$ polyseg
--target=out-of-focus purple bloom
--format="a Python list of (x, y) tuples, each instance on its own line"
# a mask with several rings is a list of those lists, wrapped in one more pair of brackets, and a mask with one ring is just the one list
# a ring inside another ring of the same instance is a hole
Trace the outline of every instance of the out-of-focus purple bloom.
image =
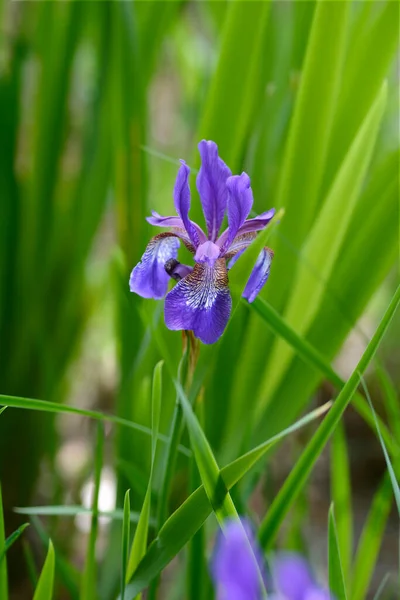
[[(262, 600), (263, 596), (261, 582), (264, 577), (265, 569), (261, 550), (256, 541), (251, 527), (247, 521), (240, 522), (232, 520), (225, 523), (224, 533), (219, 536), (211, 563), (211, 572), (215, 587), (218, 600)], [(267, 580), (269, 590), (268, 599), (273, 600), (334, 600), (332, 595), (326, 590), (318, 585), (306, 560), (297, 554), (291, 553), (280, 553), (272, 559), (271, 570)]]
[(261, 578), (263, 570), (262, 555), (257, 545), (250, 525), (245, 521), (238, 521), (232, 520), (226, 522), (224, 530), (220, 535), (215, 548), (211, 566), (211, 573), (216, 588), (217, 600), (258, 600), (262, 598), (261, 585)]
[[(190, 192), (188, 181), (190, 169), (182, 160), (174, 188), (174, 202), (178, 216), (162, 216), (155, 212), (147, 219), (149, 224), (170, 229), (152, 238), (138, 265), (133, 269), (130, 279), (130, 290), (146, 298), (160, 299), (167, 293), (169, 276), (179, 282), (167, 295), (165, 301), (165, 323), (170, 330), (192, 330), (195, 336), (208, 345), (217, 341), (224, 331), (230, 316), (232, 302), (228, 286), (228, 271), (254, 239), (257, 231), (264, 229), (275, 214), (274, 208), (252, 219), (247, 219), (253, 204), (253, 198), (249, 176), (245, 173), (233, 176), (229, 168), (218, 155), (217, 145), (213, 142), (203, 140), (198, 144), (202, 162), (196, 181), (207, 226), (207, 234), (189, 218)], [(266, 247), (261, 253), (246, 286), (243, 296), (252, 302), (268, 279), (273, 252)], [(194, 256), (194, 267), (180, 264), (177, 260), (178, 245), (181, 241)], [(219, 232), (226, 213), (229, 227), (219, 236)]]

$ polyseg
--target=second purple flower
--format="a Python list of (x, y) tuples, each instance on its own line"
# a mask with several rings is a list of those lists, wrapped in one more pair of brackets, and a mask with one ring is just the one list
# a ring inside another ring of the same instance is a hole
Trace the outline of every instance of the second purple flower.
[[(222, 334), (230, 317), (232, 302), (228, 285), (228, 271), (254, 239), (257, 231), (264, 229), (276, 213), (273, 208), (252, 219), (247, 219), (253, 204), (253, 198), (249, 176), (245, 173), (234, 176), (219, 155), (215, 142), (203, 140), (198, 144), (202, 163), (196, 182), (202, 205), (207, 228), (207, 234), (189, 218), (190, 192), (188, 181), (190, 169), (182, 160), (174, 188), (174, 203), (178, 216), (161, 216), (155, 212), (147, 220), (151, 225), (168, 228), (168, 231), (157, 235), (151, 239), (141, 260), (133, 270), (130, 279), (130, 290), (146, 298), (162, 299), (165, 295), (165, 323), (170, 330), (192, 330), (195, 336), (207, 345), (216, 342)], [(252, 302), (268, 279), (273, 253), (269, 248), (264, 248), (260, 254), (243, 293), (245, 298)], [(182, 265), (177, 259), (180, 241), (194, 256), (194, 266)], [(219, 236), (219, 232), (226, 213), (229, 227)], [(175, 287), (167, 294), (169, 277), (177, 280)]]

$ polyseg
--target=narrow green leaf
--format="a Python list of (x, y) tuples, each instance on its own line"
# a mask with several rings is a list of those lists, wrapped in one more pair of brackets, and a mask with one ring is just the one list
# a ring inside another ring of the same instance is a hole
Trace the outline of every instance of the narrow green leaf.
[(4, 557), (0, 561), (0, 598), (7, 600), (8, 596), (8, 587), (7, 566), (5, 554), (6, 549), (4, 520), (2, 499), (1, 484), (0, 482), (0, 556)]
[[(94, 515), (92, 509), (77, 505), (70, 505), (66, 506), (62, 505), (47, 505), (46, 506), (14, 507), (14, 512), (25, 515), (48, 516), (70, 517), (74, 517), (80, 514)], [(98, 515), (106, 517), (112, 520), (122, 521), (124, 516), (122, 509), (116, 509), (113, 511), (97, 511)], [(139, 513), (135, 512), (130, 512), (130, 521), (133, 523), (137, 523), (139, 519)], [(154, 526), (154, 520), (150, 520), (151, 526)]]
[[(340, 251), (371, 157), (386, 102), (387, 86), (384, 84), (369, 111), (345, 158), (302, 250), (302, 260), (299, 264), (295, 279), (292, 286), (285, 314), (285, 320), (300, 334), (306, 333), (316, 315), (325, 291), (325, 282), (329, 280)], [(276, 339), (261, 388), (257, 409), (256, 419), (260, 417), (268, 401), (281, 381), (293, 356), (292, 350), (282, 340)], [(323, 277), (316, 278), (315, 273)]]
[[(26, 523), (22, 525), (9, 536), (5, 541), (5, 546), (4, 553), (8, 551), (11, 546), (17, 541), (24, 531), (31, 524), (27, 523)], [(0, 563), (2, 559), (3, 558), (4, 554), (0, 554)]]
[[(397, 443), (400, 443), (400, 403), (396, 389), (388, 373), (381, 365), (377, 365), (377, 375), (381, 385), (384, 396), (384, 399), (388, 420), (392, 427)], [(383, 428), (380, 425), (381, 433)], [(388, 443), (384, 437), (386, 445)]]
[(400, 487), (391, 461), (386, 448), (381, 432), (380, 428), (368, 389), (364, 379), (361, 372), (360, 377), (362, 385), (373, 415), (374, 417), (377, 432), (387, 466), (388, 472), (391, 480), (396, 503), (399, 516), (400, 518)]
[[(287, 342), (298, 354), (304, 361), (322, 374), (340, 390), (344, 387), (345, 383), (325, 358), (308, 340), (301, 336), (292, 328), (287, 323), (271, 305), (258, 296), (251, 304), (244, 300), (245, 305), (257, 313), (272, 330), (277, 335)], [(375, 425), (373, 417), (365, 398), (356, 390), (353, 401), (353, 406), (371, 428), (375, 429)], [(396, 454), (398, 450), (385, 424), (379, 419), (380, 425), (383, 437), (392, 454)]]
[(86, 555), (86, 559), (84, 571), (82, 575), (81, 592), (81, 600), (94, 600), (96, 596), (96, 584), (97, 574), (96, 555), (95, 551), (98, 528), (98, 502), (102, 468), (103, 460), (104, 434), (104, 427), (100, 422), (97, 427), (97, 432), (95, 456), (94, 488), (92, 506), (92, 520)]
[(374, 356), (400, 302), (400, 285), (396, 291), (375, 333), (368, 345), (356, 368), (335, 401), (332, 408), (303, 452), (273, 502), (259, 529), (259, 538), (264, 549), (270, 548), (274, 540), (278, 530), (285, 516), (297, 497), (305, 483), (315, 463), (334, 430), (344, 411), (350, 402), (359, 384), (359, 374), (364, 372)]
[[(168, 518), (142, 560), (134, 574), (132, 581), (127, 589), (132, 597), (141, 592), (179, 552), (200, 528), (212, 512), (212, 508), (203, 485), (190, 495), (186, 501)], [(259, 459), (266, 455), (271, 448), (285, 437), (319, 417), (331, 404), (312, 412), (258, 447), (221, 469), (220, 473), (221, 487), (231, 488), (254, 466)]]
[(375, 567), (383, 537), (393, 500), (392, 484), (388, 473), (386, 473), (375, 495), (365, 524), (360, 537), (352, 570), (351, 600), (364, 600), (366, 596)]
[(7, 406), (4, 406), (0, 408), (0, 415), (6, 410)]
[(34, 595), (33, 600), (51, 600), (53, 596), (54, 576), (55, 558), (55, 554), (53, 545), (51, 540), (50, 540), (46, 559), (41, 573), (39, 579)]
[(352, 516), (350, 470), (346, 439), (344, 427), (341, 421), (337, 426), (332, 438), (331, 449), (331, 492), (335, 509), (335, 525), (337, 541), (339, 548), (344, 579), (347, 584), (350, 580), (351, 568), (353, 549), (353, 520)]
[[(33, 589), (35, 589), (37, 585), (38, 579), (38, 575), (36, 567), (35, 561), (32, 550), (30, 544), (26, 540), (22, 540), (23, 551), (26, 563), (27, 570), (29, 579), (31, 583)], [(73, 600), (76, 600), (77, 597), (72, 596)]]
[[(6, 402), (9, 407), (61, 414), (73, 414), (87, 417), (99, 421), (108, 422), (135, 430), (147, 435), (151, 435), (151, 429), (147, 427), (126, 419), (112, 415), (108, 415), (99, 411), (85, 410), (70, 406), (58, 404), (53, 402), (5, 395), (0, 395), (0, 402)], [(190, 456), (191, 452), (181, 444), (178, 449), (180, 453)], [(166, 435), (159, 434), (158, 439), (165, 443), (169, 440)]]
[(124, 500), (122, 535), (122, 542), (121, 565), (121, 600), (125, 600), (125, 595), (126, 577), (128, 562), (129, 551), (130, 537), (130, 490), (127, 490)]
[(328, 556), (329, 578), (329, 590), (337, 600), (347, 600), (347, 595), (345, 585), (338, 540), (333, 504), (332, 504), (329, 511), (328, 540)]
[(390, 573), (386, 573), (386, 574), (382, 580), (375, 595), (374, 594), (373, 600), (380, 600), (381, 597), (384, 589), (390, 577)]
[(145, 554), (147, 548), (148, 532), (150, 516), (153, 476), (154, 462), (155, 460), (161, 410), (162, 390), (162, 375), (163, 361), (159, 361), (154, 369), (152, 391), (152, 451), (150, 475), (146, 492), (140, 516), (134, 537), (130, 553), (125, 576), (125, 583), (129, 582), (138, 565)]

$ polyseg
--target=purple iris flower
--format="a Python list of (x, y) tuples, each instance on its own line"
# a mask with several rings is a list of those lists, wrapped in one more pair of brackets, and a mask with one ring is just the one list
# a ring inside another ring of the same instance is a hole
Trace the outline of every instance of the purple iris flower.
[[(264, 597), (261, 587), (260, 576), (265, 572), (261, 550), (257, 544), (251, 526), (246, 521), (240, 522), (232, 520), (225, 523), (225, 527), (217, 542), (211, 565), (211, 573), (215, 586), (217, 600), (260, 600)], [(271, 590), (267, 597), (271, 600), (333, 600), (333, 596), (326, 590), (317, 584), (306, 560), (295, 553), (280, 553), (272, 561), (270, 576), (266, 579)]]
[[(234, 176), (218, 154), (218, 148), (214, 142), (202, 140), (198, 145), (202, 163), (196, 182), (202, 205), (207, 227), (207, 234), (189, 218), (190, 192), (188, 181), (190, 169), (182, 160), (174, 188), (174, 202), (178, 216), (161, 216), (155, 212), (146, 220), (152, 225), (166, 228), (170, 230), (157, 235), (151, 239), (141, 260), (131, 273), (130, 290), (146, 298), (162, 299), (167, 292), (170, 276), (179, 282), (165, 297), (165, 324), (171, 330), (192, 330), (195, 336), (207, 345), (216, 342), (222, 334), (229, 319), (232, 303), (228, 285), (228, 271), (254, 239), (257, 231), (264, 229), (275, 214), (274, 208), (251, 219), (247, 219), (253, 204), (253, 198), (249, 176), (245, 173)], [(273, 254), (272, 250), (265, 248), (260, 254), (243, 293), (244, 297), (252, 302), (268, 279)], [(180, 242), (194, 255), (194, 267), (179, 263), (177, 259)], [(219, 236), (219, 232), (226, 213), (229, 227)]]

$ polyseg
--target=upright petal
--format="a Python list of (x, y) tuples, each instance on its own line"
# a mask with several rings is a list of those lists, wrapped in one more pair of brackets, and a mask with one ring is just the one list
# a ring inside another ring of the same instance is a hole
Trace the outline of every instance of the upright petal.
[(208, 344), (216, 342), (222, 334), (229, 319), (232, 303), (228, 286), (228, 279), (225, 259), (218, 259), (213, 267), (206, 263), (196, 263), (192, 272), (181, 280), (167, 295), (165, 301), (165, 322), (167, 327), (172, 330), (193, 330), (195, 336), (199, 338), (203, 343)]
[(197, 248), (199, 241), (198, 233), (194, 225), (188, 216), (190, 207), (190, 190), (188, 180), (190, 169), (182, 159), (181, 161), (181, 165), (178, 172), (174, 190), (174, 201), (176, 210), (182, 221), (192, 243)]
[(164, 265), (169, 259), (177, 257), (179, 245), (179, 240), (177, 236), (171, 233), (162, 233), (151, 239), (140, 261), (133, 270), (130, 277), (130, 290), (145, 298), (149, 298), (160, 299), (164, 297), (168, 288), (169, 276), (165, 270)]
[(253, 196), (250, 184), (250, 178), (245, 172), (238, 176), (229, 177), (227, 181), (228, 193), (227, 211), (229, 228), (227, 232), (226, 239), (223, 245), (223, 250), (226, 251), (235, 238), (240, 228), (246, 219), (253, 205)]
[(247, 299), (250, 303), (254, 301), (256, 297), (268, 279), (271, 265), (274, 254), (272, 250), (266, 247), (260, 253), (244, 290), (242, 296)]
[(226, 181), (231, 175), (230, 169), (218, 155), (218, 147), (214, 142), (203, 140), (198, 145), (202, 163), (196, 181), (197, 187), (200, 197), (207, 226), (208, 236), (211, 241), (216, 240), (224, 217), (227, 203), (228, 191), (226, 185)]
[(254, 536), (247, 522), (227, 521), (224, 531), (220, 536), (215, 549), (211, 567), (212, 576), (217, 589), (217, 600), (261, 600), (260, 574), (263, 570), (261, 553), (256, 544)]

